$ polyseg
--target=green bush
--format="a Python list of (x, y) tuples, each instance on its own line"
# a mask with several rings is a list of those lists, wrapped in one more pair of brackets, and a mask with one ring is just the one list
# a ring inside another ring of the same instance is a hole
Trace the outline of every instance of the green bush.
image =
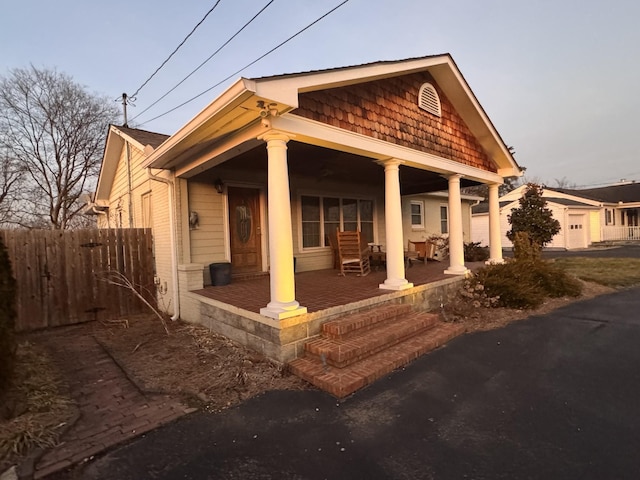
[(472, 281), (483, 286), (483, 294), (488, 298), (495, 299), (495, 305), (509, 308), (526, 309), (536, 308), (542, 304), (546, 297), (579, 296), (582, 290), (581, 283), (561, 269), (542, 259), (520, 260), (516, 259), (502, 264), (490, 265), (479, 269)]
[(0, 236), (0, 391), (3, 391), (8, 384), (12, 375), (16, 349), (14, 336), (15, 318), (15, 303), (16, 287), (12, 272), (11, 265), (5, 245)]
[(472, 242), (464, 244), (464, 257), (465, 261), (470, 262), (474, 262), (485, 261), (489, 259), (490, 254), (489, 247), (485, 246), (481, 246), (480, 242)]

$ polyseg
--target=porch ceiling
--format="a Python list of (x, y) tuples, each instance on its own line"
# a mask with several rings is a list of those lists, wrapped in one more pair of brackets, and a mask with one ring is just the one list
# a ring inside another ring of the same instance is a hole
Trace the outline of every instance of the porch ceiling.
[[(290, 176), (309, 177), (322, 181), (354, 182), (373, 185), (384, 185), (384, 168), (371, 158), (291, 140), (288, 144), (288, 164)], [(437, 173), (404, 166), (400, 166), (401, 191), (402, 195), (448, 190), (448, 180)], [(267, 172), (267, 152), (264, 145), (259, 145), (225, 162), (221, 167), (239, 171), (246, 170)], [(217, 178), (218, 174), (215, 167), (197, 176), (200, 180)], [(479, 183), (463, 179), (460, 181), (463, 187), (476, 185)]]

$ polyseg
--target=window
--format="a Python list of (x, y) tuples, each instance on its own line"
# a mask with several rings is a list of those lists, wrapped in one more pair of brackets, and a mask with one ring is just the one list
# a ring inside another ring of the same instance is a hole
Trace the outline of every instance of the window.
[(441, 204), (440, 209), (440, 215), (441, 233), (444, 234), (448, 234), (448, 207)]
[(614, 210), (612, 209), (605, 209), (605, 224), (608, 225), (615, 225), (615, 221)]
[(334, 232), (339, 228), (346, 231), (359, 229), (367, 242), (372, 242), (374, 230), (373, 225), (373, 201), (364, 199), (342, 198), (310, 196), (301, 196), (302, 226), (302, 248), (309, 248), (329, 246), (328, 234)]
[(410, 201), (411, 221), (411, 225), (412, 229), (424, 229), (424, 202), (420, 201)]
[(316, 197), (302, 197), (301, 205), (302, 205), (302, 225), (303, 247), (320, 247), (320, 198)]
[(426, 83), (421, 86), (419, 91), (418, 98), (418, 107), (436, 116), (441, 117), (441, 105), (439, 97), (437, 92), (434, 86), (430, 83)]

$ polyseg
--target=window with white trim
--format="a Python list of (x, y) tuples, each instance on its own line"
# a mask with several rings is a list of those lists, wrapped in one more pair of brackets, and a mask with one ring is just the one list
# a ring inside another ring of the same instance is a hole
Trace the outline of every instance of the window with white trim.
[(367, 242), (373, 242), (374, 238), (373, 213), (373, 200), (365, 199), (344, 198), (301, 195), (302, 248), (312, 248), (330, 246), (328, 235), (335, 232), (338, 228), (343, 231), (360, 230)]
[(440, 216), (441, 234), (448, 234), (448, 206), (444, 205), (440, 205)]
[(612, 209), (605, 209), (605, 225), (615, 225), (615, 216), (614, 212), (616, 212)]
[(419, 91), (418, 98), (418, 107), (436, 116), (441, 117), (441, 103), (437, 92), (434, 86), (430, 83), (424, 83), (421, 87)]
[(411, 220), (411, 225), (412, 229), (417, 230), (424, 229), (425, 224), (424, 219), (424, 202), (417, 200), (413, 200), (410, 202)]

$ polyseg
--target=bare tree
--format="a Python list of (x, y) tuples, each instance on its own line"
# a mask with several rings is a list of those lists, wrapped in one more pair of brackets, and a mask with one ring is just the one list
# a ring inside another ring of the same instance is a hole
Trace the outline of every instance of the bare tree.
[(2, 147), (4, 142), (0, 141), (0, 225), (7, 225), (16, 222), (19, 218), (19, 212), (20, 196), (22, 191), (21, 184), (24, 179), (24, 171), (15, 159), (7, 152), (6, 148)]
[(55, 229), (63, 229), (72, 227), (82, 208), (79, 198), (82, 193), (93, 188), (98, 174), (106, 129), (109, 123), (115, 123), (118, 117), (118, 109), (114, 102), (86, 91), (84, 87), (74, 82), (70, 76), (48, 69), (40, 69), (32, 66), (28, 69), (16, 69), (0, 82), (0, 146), (19, 168), (24, 185), (20, 203), (20, 215), (16, 214), (15, 222), (24, 226), (49, 226)]
[(576, 189), (577, 185), (573, 182), (569, 181), (566, 176), (559, 179), (554, 179), (556, 183), (556, 188), (569, 189)]

